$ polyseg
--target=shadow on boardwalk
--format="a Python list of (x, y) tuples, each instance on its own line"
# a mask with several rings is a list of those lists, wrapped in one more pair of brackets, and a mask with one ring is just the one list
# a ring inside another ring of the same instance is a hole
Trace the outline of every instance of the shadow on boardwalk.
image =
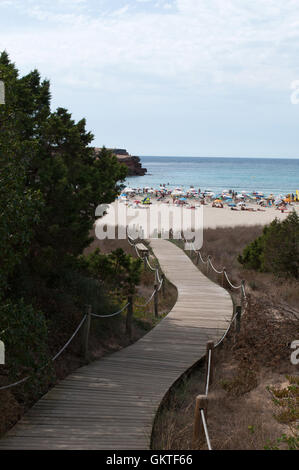
[(167, 240), (151, 240), (152, 248), (160, 263), (161, 268), (167, 277), (178, 289), (178, 300), (171, 312), (152, 330), (135, 344), (91, 364), (81, 368), (62, 381), (42, 398), (0, 442), (0, 449), (149, 449), (152, 427), (155, 415), (164, 396), (175, 381), (205, 354), (207, 340), (219, 340), (227, 327), (232, 314), (232, 302), (229, 294), (200, 273), (183, 251)]

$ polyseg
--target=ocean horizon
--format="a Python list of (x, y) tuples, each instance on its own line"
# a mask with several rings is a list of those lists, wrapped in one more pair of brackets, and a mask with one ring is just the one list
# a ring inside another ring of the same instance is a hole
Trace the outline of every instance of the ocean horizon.
[(150, 187), (157, 188), (162, 184), (171, 187), (179, 186), (186, 188), (193, 186), (198, 189), (219, 192), (224, 190), (247, 191), (260, 191), (266, 193), (282, 194), (295, 193), (299, 188), (299, 158), (239, 157), (224, 157), (146, 156), (141, 156), (140, 159), (143, 167), (147, 168), (147, 173), (143, 176), (134, 176), (126, 178), (126, 185), (133, 187)]

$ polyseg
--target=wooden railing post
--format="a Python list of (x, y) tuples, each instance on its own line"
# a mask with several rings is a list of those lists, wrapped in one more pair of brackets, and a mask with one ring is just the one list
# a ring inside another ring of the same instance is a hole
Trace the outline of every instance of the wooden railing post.
[(145, 253), (143, 258), (144, 264), (144, 270), (146, 270), (147, 260), (147, 256)]
[(86, 313), (87, 317), (85, 321), (85, 326), (83, 332), (84, 330), (83, 339), (83, 353), (85, 360), (88, 360), (88, 356), (89, 356), (88, 352), (89, 338), (90, 329), (91, 319), (91, 309), (92, 309), (91, 305), (87, 305), (87, 309)]
[(154, 298), (154, 312), (156, 319), (158, 316), (158, 284), (155, 284), (154, 287), (155, 291)]
[(162, 295), (164, 298), (165, 296), (165, 292), (166, 294), (165, 287), (165, 276), (163, 273), (161, 276), (162, 284), (162, 289), (161, 287)]
[(196, 265), (199, 265), (199, 262), (200, 254), (198, 250), (196, 260)]
[(237, 335), (240, 331), (241, 321), (241, 313), (242, 309), (241, 306), (236, 306), (236, 313), (235, 324), (235, 328)]
[(206, 362), (207, 380), (208, 378), (208, 373), (209, 355), (209, 351), (211, 351), (211, 358), (210, 369), (209, 384), (210, 386), (213, 382), (214, 372), (214, 342), (212, 341), (208, 341), (206, 347)]
[(199, 395), (196, 397), (195, 412), (194, 420), (193, 437), (192, 444), (193, 450), (201, 442), (203, 441), (205, 437), (203, 424), (201, 416), (201, 410), (204, 410), (206, 421), (207, 419), (208, 401), (208, 397), (205, 395)]
[(133, 308), (133, 296), (129, 295), (131, 296), (128, 296), (128, 303), (126, 321), (126, 333), (129, 337), (130, 340), (132, 337), (132, 326)]

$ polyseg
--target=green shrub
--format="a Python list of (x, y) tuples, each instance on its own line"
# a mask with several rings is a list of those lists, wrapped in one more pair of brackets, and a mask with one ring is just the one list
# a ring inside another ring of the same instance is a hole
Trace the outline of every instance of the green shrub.
[(244, 250), (242, 255), (239, 255), (238, 260), (244, 267), (255, 270), (271, 272), (279, 276), (293, 277), (299, 279), (299, 217), (294, 209), (285, 220), (281, 221), (276, 219), (269, 225), (264, 228), (262, 235), (247, 246)]
[(32, 373), (47, 363), (49, 357), (47, 345), (47, 339), (48, 335), (47, 326), (43, 313), (34, 309), (31, 305), (26, 305), (22, 299), (16, 303), (8, 301), (0, 305), (0, 322), (1, 326), (0, 337), (5, 345), (5, 365), (9, 372), (9, 376), (10, 380), (17, 380), (27, 375)]

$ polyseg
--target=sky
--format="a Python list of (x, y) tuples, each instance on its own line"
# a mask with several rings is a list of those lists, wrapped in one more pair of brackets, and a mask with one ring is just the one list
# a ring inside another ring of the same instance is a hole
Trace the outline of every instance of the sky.
[(76, 120), (86, 117), (88, 130), (94, 132), (94, 146), (125, 148), (133, 155), (156, 155), (274, 157), (299, 158), (299, 0), (19, 0), (0, 0), (0, 50), (6, 50), (22, 75), (37, 67), (42, 77), (50, 79), (53, 111), (58, 106), (67, 108)]

